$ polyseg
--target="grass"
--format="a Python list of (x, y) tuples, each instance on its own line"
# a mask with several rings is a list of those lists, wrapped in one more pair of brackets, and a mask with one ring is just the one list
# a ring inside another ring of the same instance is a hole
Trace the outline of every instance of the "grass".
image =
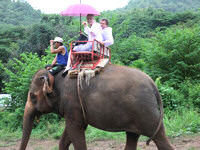
[(184, 109), (184, 110), (173, 112), (169, 112), (165, 113), (164, 120), (165, 127), (167, 135), (171, 137), (176, 137), (182, 135), (190, 135), (196, 133), (200, 133), (200, 114), (197, 112), (193, 110)]
[[(185, 109), (181, 111), (171, 112), (165, 112), (164, 118), (164, 122), (167, 135), (168, 136), (172, 137), (176, 137), (181, 135), (196, 134), (200, 134), (200, 115), (198, 112), (191, 110)], [(64, 119), (63, 119), (58, 123), (47, 123), (44, 127), (42, 123), (42, 122), (32, 131), (31, 138), (48, 139), (59, 139), (61, 136), (63, 132), (65, 124)], [(86, 131), (86, 135), (87, 141), (102, 140), (112, 139), (125, 141), (125, 133), (123, 132), (115, 132), (117, 133), (103, 131), (90, 126), (89, 125)], [(16, 141), (16, 139), (21, 139), (22, 132), (20, 128), (14, 132), (9, 131), (7, 128), (3, 128), (0, 132), (0, 141), (4, 142), (9, 141)], [(139, 139), (143, 141), (147, 139), (146, 138), (142, 136), (142, 137)], [(0, 147), (3, 146), (3, 143), (0, 143)]]
[(88, 127), (86, 131), (86, 138), (90, 140), (88, 141), (99, 140), (105, 140), (110, 139), (121, 140), (125, 140), (125, 133), (123, 132), (109, 132), (98, 129), (91, 126), (88, 126)]

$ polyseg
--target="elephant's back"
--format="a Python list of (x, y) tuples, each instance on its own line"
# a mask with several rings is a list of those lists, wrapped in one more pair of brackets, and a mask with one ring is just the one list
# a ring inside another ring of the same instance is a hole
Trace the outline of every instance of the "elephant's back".
[(123, 78), (125, 80), (130, 80), (135, 79), (140, 81), (144, 80), (149, 81), (149, 80), (153, 81), (152, 80), (147, 74), (136, 68), (127, 67), (125, 66), (115, 65), (111, 64), (106, 67), (102, 73), (102, 76), (108, 76), (106, 77), (110, 76), (112, 78)]
[[(139, 91), (141, 92), (142, 88), (145, 90), (145, 89), (152, 90), (152, 86), (154, 83), (152, 79), (146, 74), (140, 70), (139, 69), (122, 66), (116, 65), (109, 65), (103, 72), (99, 74), (92, 80), (92, 84), (99, 90), (99, 88), (104, 88), (104, 90), (119, 90), (120, 88), (121, 94), (124, 90), (124, 93), (130, 92), (134, 91), (135, 94), (138, 90)], [(95, 88), (92, 89), (95, 90)]]
[[(115, 127), (111, 127), (112, 129), (121, 130), (126, 130), (122, 129), (125, 125), (127, 129), (130, 123), (130, 122), (134, 122), (143, 116), (147, 116), (150, 114), (154, 114), (154, 118), (156, 121), (159, 117), (159, 114), (157, 102), (152, 85), (152, 81), (150, 77), (144, 73), (137, 69), (115, 65), (109, 65), (104, 71), (95, 77), (90, 81), (90, 86), (84, 85), (85, 90), (83, 89), (81, 93), (84, 105), (86, 110), (87, 116), (91, 124), (97, 127), (100, 126), (101, 122), (105, 122), (102, 129), (109, 128), (111, 121), (115, 123)], [(154, 124), (154, 121), (145, 117), (143, 118)], [(141, 120), (142, 122), (146, 120)], [(134, 128), (133, 126), (129, 128)]]

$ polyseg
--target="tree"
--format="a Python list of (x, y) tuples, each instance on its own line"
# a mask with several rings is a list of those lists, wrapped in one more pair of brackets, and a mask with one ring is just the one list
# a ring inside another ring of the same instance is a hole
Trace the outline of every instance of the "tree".
[(37, 54), (27, 53), (23, 53), (20, 55), (20, 59), (14, 58), (15, 59), (9, 61), (9, 63), (5, 66), (3, 66), (3, 70), (4, 70), (6, 74), (9, 78), (6, 82), (5, 79), (3, 82), (5, 86), (5, 88), (3, 90), (4, 93), (8, 93), (11, 94), (12, 98), (12, 100), (6, 102), (7, 105), (11, 111), (13, 111), (17, 108), (22, 107), (24, 107), (26, 101), (27, 95), (29, 89), (29, 85), (34, 74), (40, 69), (44, 68), (45, 65), (52, 62), (51, 61), (55, 58), (54, 57), (53, 55), (42, 56), (41, 59)]
[(20, 1), (2, 0), (0, 2), (0, 25), (4, 25), (4, 29), (5, 28), (10, 24), (15, 25), (30, 25), (34, 22), (35, 23), (39, 22), (41, 18), (41, 11), (39, 10), (34, 10), (29, 3)]
[(192, 80), (199, 80), (200, 78), (199, 72), (200, 70), (200, 51), (199, 47), (200, 39), (199, 37), (200, 31), (199, 25), (196, 26), (192, 28), (186, 28), (176, 27), (170, 28), (165, 31), (161, 32), (157, 32), (156, 37), (153, 37), (151, 42), (153, 43), (151, 47), (148, 47), (146, 51), (145, 60), (147, 63), (149, 67), (149, 71), (148, 71), (153, 78), (162, 77), (162, 82), (169, 82), (172, 86), (177, 87), (177, 85), (185, 80), (189, 79)]
[(166, 10), (166, 11), (175, 12), (182, 12), (190, 10), (195, 11), (197, 11), (199, 9), (200, 5), (200, 1), (198, 0), (166, 0), (129, 0), (129, 2), (127, 6), (126, 5), (126, 9), (135, 8), (148, 8), (150, 7), (158, 9), (160, 8)]

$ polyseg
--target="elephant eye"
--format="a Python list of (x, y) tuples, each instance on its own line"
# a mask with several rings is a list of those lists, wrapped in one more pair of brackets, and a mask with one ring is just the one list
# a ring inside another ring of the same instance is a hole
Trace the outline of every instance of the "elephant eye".
[(32, 103), (36, 103), (37, 102), (36, 97), (37, 96), (33, 93), (30, 93), (30, 98), (32, 102)]
[(34, 93), (30, 93), (30, 97), (31, 99), (36, 97)]

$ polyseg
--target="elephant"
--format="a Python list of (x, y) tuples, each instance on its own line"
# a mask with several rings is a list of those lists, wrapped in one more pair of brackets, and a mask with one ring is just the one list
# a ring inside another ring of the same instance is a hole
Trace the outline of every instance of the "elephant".
[(163, 106), (160, 94), (155, 84), (150, 76), (138, 69), (118, 65), (110, 64), (94, 77), (90, 79), (89, 86), (83, 79), (82, 84), (82, 88), (76, 83), (79, 83), (77, 78), (70, 78), (68, 76), (63, 77), (61, 72), (56, 75), (53, 89), (53, 93), (48, 93), (47, 90), (49, 85), (48, 80), (48, 71), (44, 69), (39, 70), (33, 77), (28, 94), (27, 101), (25, 106), (23, 124), (23, 132), (19, 150), (25, 150), (32, 130), (35, 118), (38, 118), (42, 115), (53, 112), (59, 114), (65, 118), (65, 128), (63, 133), (59, 142), (59, 150), (69, 150), (69, 145), (73, 144), (75, 150), (87, 150), (86, 142), (85, 131), (89, 125), (102, 130), (112, 132), (126, 132), (126, 139), (125, 150), (136, 150), (139, 137), (142, 135), (149, 137), (147, 144), (152, 140), (153, 140), (159, 150), (173, 150), (174, 148), (170, 143), (166, 135), (163, 120)]

